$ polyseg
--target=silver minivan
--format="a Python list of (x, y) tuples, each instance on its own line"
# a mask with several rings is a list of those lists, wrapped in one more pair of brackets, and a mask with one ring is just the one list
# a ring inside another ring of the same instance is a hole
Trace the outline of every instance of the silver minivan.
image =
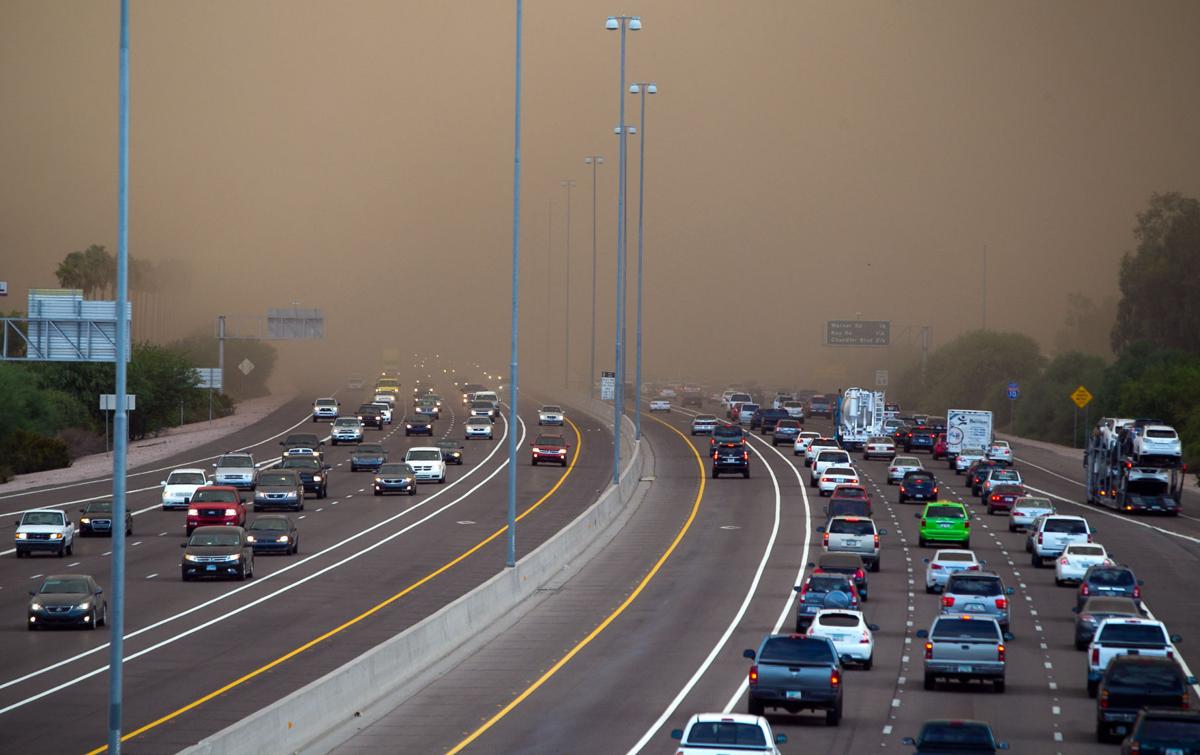
[(873, 520), (867, 517), (851, 516), (837, 516), (830, 519), (826, 525), (816, 529), (823, 534), (823, 547), (826, 552), (840, 552), (853, 553), (860, 556), (871, 572), (880, 571), (880, 536), (888, 534), (886, 530), (877, 528)]

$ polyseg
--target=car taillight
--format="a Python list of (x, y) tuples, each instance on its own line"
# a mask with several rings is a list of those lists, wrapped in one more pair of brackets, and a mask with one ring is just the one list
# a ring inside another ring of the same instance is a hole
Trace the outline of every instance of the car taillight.
[(1069, 565), (1069, 559), (1068, 559), (1064, 557), (1059, 560), (1059, 563), (1064, 566)]
[(858, 569), (855, 573), (855, 577), (857, 580), (861, 580), (865, 578), (865, 574), (863, 569)]
[(870, 644), (870, 635), (869, 631), (865, 630), (864, 631), (860, 639), (860, 644)]
[(938, 493), (939, 489), (939, 488), (935, 486), (932, 490), (932, 492), (935, 496)]
[(925, 527), (929, 525), (928, 524), (927, 519), (922, 518), (921, 523), (921, 527)]
[(748, 460), (748, 451), (744, 451), (743, 454), (743, 458), (744, 460)]
[(990, 499), (994, 502), (1000, 500), (1000, 496), (997, 494), (992, 494)]
[[(880, 543), (878, 534), (875, 534), (873, 540), (874, 538), (874, 547), (878, 549)], [(1135, 597), (1139, 597), (1138, 596), (1135, 592)]]
[(1081, 584), (1080, 590), (1080, 594), (1084, 596), (1090, 595), (1090, 586), (1085, 582)]
[(748, 683), (752, 686), (756, 685), (758, 681), (758, 670), (757, 665), (751, 665), (748, 676)]
[(1041, 533), (1039, 533), (1037, 539), (1037, 543), (1040, 545), (1044, 543), (1044, 535)]
[(951, 596), (943, 596), (941, 601), (942, 607), (952, 607), (955, 603), (955, 597)]
[(824, 546), (828, 546), (829, 542), (829, 532), (825, 533), (824, 532), (823, 543)]
[(968, 529), (970, 528), (971, 524), (970, 520), (965, 520), (964, 525), (965, 528)]
[(906, 489), (904, 485), (901, 485), (899, 489), (900, 493), (905, 493), (906, 491)]
[(1000, 597), (1001, 598), (996, 598), (995, 602), (996, 608), (1001, 610), (1006, 609), (1008, 604), (1006, 598)]
[(1091, 665), (1098, 666), (1100, 662), (1100, 654), (1098, 648), (1093, 648), (1091, 656)]
[(819, 482), (824, 483), (830, 483), (834, 480), (831, 479), (833, 478), (825, 477), (824, 476), (820, 478)]
[(944, 568), (941, 564), (937, 563), (933, 563), (929, 565), (932, 570), (941, 570)]
[(967, 571), (978, 571), (980, 568), (979, 564), (975, 563), (977, 564), (972, 564), (964, 568)]
[(1092, 543), (1093, 542), (1093, 538), (1091, 534), (1088, 534), (1087, 537), (1087, 541), (1088, 543)]
[(835, 669), (831, 671), (830, 679), (830, 683), (832, 688), (837, 689), (840, 685), (841, 680), (839, 671)]
[(1133, 592), (1133, 596), (1136, 600), (1141, 598), (1141, 593), (1140, 586), (1135, 586)]
[(998, 660), (1002, 662), (1005, 661), (1006, 650), (1006, 646), (1004, 644), (1000, 644), (997, 646)]
[(1100, 709), (1107, 709), (1109, 705), (1109, 692), (1106, 688), (1100, 691), (1098, 703)]
[(933, 655), (933, 646), (931, 642), (926, 642), (924, 645), (926, 659), (932, 659)]

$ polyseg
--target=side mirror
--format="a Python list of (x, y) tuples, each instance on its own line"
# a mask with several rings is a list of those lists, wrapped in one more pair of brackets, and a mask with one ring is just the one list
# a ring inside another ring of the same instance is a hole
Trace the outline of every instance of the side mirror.
[(1144, 580), (1139, 579), (1138, 581), (1137, 579), (1137, 584), (1140, 586), (1144, 586), (1145, 584)]
[(318, 447), (323, 447), (325, 444), (325, 442), (323, 441), (319, 441), (318, 443)]
[(923, 639), (927, 639), (929, 635), (927, 630), (921, 629), (916, 631), (916, 637)]
[(844, 654), (839, 658), (843, 664), (849, 665), (854, 662), (854, 658), (848, 654)]
[(779, 733), (775, 737), (775, 744), (786, 744), (788, 740), (786, 734)]
[(929, 564), (931, 559), (927, 558), (922, 559), (922, 560), (924, 564)]
[(867, 626), (869, 630), (873, 632), (877, 632), (880, 631), (880, 627), (878, 625), (874, 624), (868, 624)]
[(211, 466), (214, 468), (217, 468), (218, 464), (214, 462)]
[(36, 590), (30, 590), (28, 591), (30, 596), (35, 596), (36, 594)]
[(1009, 745), (1006, 741), (998, 742), (996, 746), (998, 750), (1009, 750)]
[(886, 529), (881, 529), (880, 528), (879, 533), (880, 536), (884, 536), (888, 535), (888, 530)]
[(987, 565), (987, 561), (985, 560), (980, 560), (979, 562), (980, 566), (985, 566)]
[(1010, 587), (1007, 587), (1005, 591), (1006, 595), (1013, 595), (1015, 592), (1014, 588)]
[(824, 525), (822, 525), (817, 527), (815, 531), (819, 533), (824, 533), (826, 529)]
[(1176, 634), (1172, 634), (1169, 639), (1173, 643), (1179, 643), (1183, 641), (1181, 635)]
[(1012, 642), (1015, 636), (1010, 632), (1005, 632), (1001, 635), (1006, 642)]
[(280, 446), (284, 446), (285, 445), (285, 441), (280, 440), (279, 443)]
[(1198, 682), (1197, 681), (1195, 676), (1188, 676), (1185, 681), (1189, 685), (1194, 685)]
[(160, 486), (164, 487), (167, 485), (166, 481), (160, 481)]
[(187, 547), (187, 543), (185, 542), (179, 545), (180, 548), (185, 548)]
[(802, 585), (797, 585), (793, 587), (793, 591), (797, 593), (799, 593), (802, 591), (803, 587)]
[(678, 740), (682, 740), (683, 730), (681, 729), (673, 729), (670, 734), (672, 739)]
[(921, 518), (921, 514), (919, 513), (914, 513), (914, 518), (919, 519)]
[(77, 510), (81, 513), (86, 513), (86, 512), (85, 508), (82, 507)]
[(1080, 609), (1081, 610), (1079, 606), (1073, 606), (1071, 609), (1072, 612), (1077, 614), (1080, 613)]
[(103, 589), (101, 588), (97, 588), (95, 592), (96, 595), (99, 595), (103, 593)]
[(916, 746), (915, 738), (911, 737), (904, 737), (901, 741), (901, 745), (912, 746)]
[(754, 660), (756, 657), (756, 652), (752, 649), (746, 649), (743, 653), (743, 657), (750, 660)]
[(807, 568), (812, 568), (814, 567), (814, 563), (813, 562), (809, 562), (807, 565)]

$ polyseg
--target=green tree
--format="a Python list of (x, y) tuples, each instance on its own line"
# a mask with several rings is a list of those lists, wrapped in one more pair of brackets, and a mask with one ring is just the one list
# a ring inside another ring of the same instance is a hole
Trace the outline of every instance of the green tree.
[(977, 408), (1008, 412), (1006, 389), (1008, 383), (1014, 381), (1024, 384), (1039, 374), (1045, 359), (1033, 339), (1020, 333), (980, 330), (965, 333), (930, 354), (923, 384), (919, 363), (914, 363), (903, 372), (900, 381), (898, 396), (902, 405), (940, 414), (948, 408)]
[(1067, 295), (1067, 310), (1063, 326), (1056, 334), (1054, 340), (1054, 351), (1062, 355), (1073, 351), (1105, 358), (1111, 358), (1112, 350), (1110, 337), (1116, 317), (1117, 303), (1115, 298), (1107, 297), (1099, 303), (1081, 292), (1074, 292)]
[(103, 245), (92, 245), (82, 251), (70, 252), (59, 265), (55, 273), (60, 285), (65, 288), (77, 288), (83, 290), (85, 296), (92, 297), (112, 289), (115, 285), (116, 275), (116, 261)]
[[(1096, 411), (1104, 383), (1105, 363), (1099, 357), (1078, 352), (1069, 352), (1056, 356), (1022, 391), (1016, 431), (1020, 435), (1073, 446), (1085, 436), (1085, 416), (1095, 418), (1099, 416)], [(1082, 384), (1096, 397), (1087, 416), (1077, 408), (1070, 396)]]
[(1148, 209), (1138, 215), (1135, 231), (1136, 251), (1123, 257), (1119, 274), (1120, 300), (1111, 338), (1113, 351), (1119, 353), (1128, 346), (1139, 341), (1146, 341), (1161, 348), (1173, 348), (1193, 352), (1200, 351), (1200, 303), (1194, 295), (1200, 285), (1200, 201), (1177, 193), (1153, 194)]

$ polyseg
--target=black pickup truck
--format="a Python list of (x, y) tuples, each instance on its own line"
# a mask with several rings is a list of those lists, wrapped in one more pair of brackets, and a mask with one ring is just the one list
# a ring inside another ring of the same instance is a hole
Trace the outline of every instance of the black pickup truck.
[(832, 641), (827, 638), (793, 634), (789, 635), (768, 635), (762, 642), (758, 650), (748, 649), (742, 655), (754, 662), (749, 671), (748, 713), (752, 715), (762, 716), (767, 707), (783, 709), (791, 713), (807, 710), (824, 711), (826, 725), (835, 726), (841, 721), (843, 702), (842, 665)]
[(304, 488), (305, 493), (313, 493), (319, 500), (327, 496), (328, 476), (331, 467), (314, 457), (303, 458), (295, 457), (283, 460), (279, 466), (280, 469), (294, 470), (299, 476)]

